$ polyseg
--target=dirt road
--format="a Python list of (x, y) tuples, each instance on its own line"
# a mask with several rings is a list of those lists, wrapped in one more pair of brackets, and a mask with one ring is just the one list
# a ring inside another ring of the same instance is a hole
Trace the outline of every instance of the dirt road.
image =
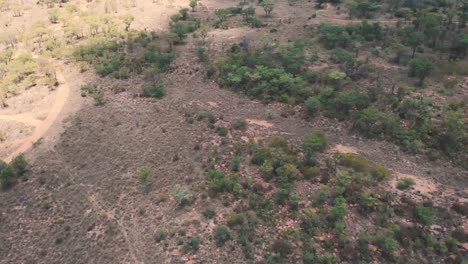
[(0, 120), (5, 120), (16, 121), (35, 126), (34, 132), (29, 136), (20, 142), (15, 143), (19, 145), (12, 153), (3, 160), (8, 163), (18, 155), (26, 151), (33, 146), (34, 142), (38, 141), (47, 131), (56, 120), (58, 116), (62, 110), (69, 96), (70, 92), (70, 88), (63, 75), (59, 70), (56, 74), (57, 80), (59, 84), (55, 101), (49, 110), (48, 114), (45, 120), (41, 121), (32, 117), (32, 113), (21, 114), (17, 115), (4, 115), (0, 116)]

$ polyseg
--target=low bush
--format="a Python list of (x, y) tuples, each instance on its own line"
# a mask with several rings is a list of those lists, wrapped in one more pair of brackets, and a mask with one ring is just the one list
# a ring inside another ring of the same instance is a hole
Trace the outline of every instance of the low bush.
[(401, 190), (404, 190), (408, 189), (415, 184), (415, 181), (411, 178), (403, 178), (398, 182), (396, 187)]
[(195, 200), (195, 197), (194, 197), (186, 186), (182, 186), (177, 184), (176, 186), (175, 184), (173, 191), (172, 190), (172, 195), (176, 201), (178, 205), (182, 207), (183, 206), (192, 204)]
[(227, 225), (233, 227), (233, 226), (242, 225), (244, 222), (244, 216), (242, 214), (238, 214), (234, 212), (227, 217)]
[(158, 230), (154, 236), (155, 243), (156, 242), (158, 243), (165, 239), (166, 235), (164, 231), (162, 230)]
[(214, 233), (214, 238), (216, 242), (217, 246), (222, 246), (228, 241), (232, 239), (229, 230), (226, 226), (220, 225), (216, 227)]
[(209, 207), (205, 209), (202, 213), (202, 214), (205, 218), (210, 219), (214, 218), (216, 215), (216, 213), (214, 209)]
[(26, 177), (28, 169), (28, 165), (23, 155), (19, 155), (10, 162), (10, 164), (7, 164), (0, 160), (0, 187), (5, 190), (11, 187), (16, 183), (18, 179), (22, 177)]
[(158, 83), (148, 84), (144, 84), (142, 87), (142, 95), (146, 97), (161, 98), (165, 95), (164, 87), (162, 82), (156, 82)]

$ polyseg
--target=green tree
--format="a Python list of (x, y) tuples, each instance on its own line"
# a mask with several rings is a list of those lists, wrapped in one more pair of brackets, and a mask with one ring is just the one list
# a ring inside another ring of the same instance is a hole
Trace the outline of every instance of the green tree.
[(171, 31), (175, 34), (176, 34), (179, 39), (179, 41), (181, 41), (187, 36), (188, 30), (188, 29), (185, 24), (181, 23), (182, 22), (178, 22), (174, 24)]
[(350, 17), (366, 18), (370, 18), (372, 13), (379, 9), (380, 7), (378, 4), (373, 1), (365, 0), (356, 0), (348, 3), (348, 7), (350, 11)]
[(403, 44), (412, 48), (412, 58), (414, 58), (416, 50), (419, 46), (423, 44), (426, 38), (425, 34), (421, 32), (416, 31), (414, 28), (405, 28), (403, 35), (402, 42)]
[(260, 4), (260, 6), (262, 6), (265, 12), (265, 15), (268, 17), (272, 16), (271, 15), (271, 13), (274, 8), (274, 4), (272, 0), (262, 0)]
[(217, 226), (214, 233), (214, 237), (217, 245), (219, 246), (223, 246), (227, 241), (231, 239), (231, 234), (230, 236), (229, 230), (226, 226), (222, 225), (218, 226)]
[(313, 117), (315, 116), (318, 111), (320, 111), (321, 107), (320, 97), (316, 96), (311, 96), (305, 101), (304, 105), (308, 116)]
[(418, 86), (422, 86), (425, 78), (430, 75), (434, 68), (434, 65), (430, 61), (418, 58), (417, 58), (410, 60), (410, 69), (409, 74), (411, 77), (415, 77), (419, 78)]
[(315, 159), (316, 155), (317, 152), (321, 152), (325, 150), (327, 145), (327, 144), (324, 131), (314, 131), (309, 134), (305, 136), (303, 141), (304, 163), (307, 165), (315, 165), (316, 161)]
[(134, 16), (130, 14), (129, 14), (122, 16), (122, 20), (125, 25), (125, 30), (128, 31), (132, 22), (134, 21)]
[(195, 9), (197, 5), (197, 0), (191, 0), (189, 6), (190, 4), (191, 9), (192, 7), (192, 12), (195, 12)]
[(183, 9), (179, 10), (179, 14), (181, 15), (181, 19), (183, 20), (187, 20), (188, 16), (188, 13), (189, 9), (187, 8), (181, 8)]

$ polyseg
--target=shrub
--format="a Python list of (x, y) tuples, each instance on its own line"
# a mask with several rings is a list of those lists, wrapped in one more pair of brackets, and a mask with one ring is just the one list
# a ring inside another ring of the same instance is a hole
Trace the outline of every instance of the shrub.
[(243, 120), (237, 119), (239, 120), (235, 120), (233, 123), (233, 128), (236, 129), (245, 129), (247, 125), (247, 122), (244, 120)]
[(291, 211), (297, 211), (299, 207), (300, 197), (299, 195), (295, 194), (290, 194), (289, 197), (289, 206)]
[(202, 214), (205, 218), (210, 219), (214, 218), (216, 214), (215, 210), (213, 208), (209, 208), (209, 207), (205, 209), (202, 213)]
[(376, 237), (375, 236), (373, 243), (377, 245), (381, 250), (383, 255), (389, 257), (393, 257), (396, 250), (398, 246), (398, 242), (392, 237), (387, 235), (388, 234), (383, 234)]
[(325, 150), (327, 145), (325, 135), (322, 131), (314, 131), (309, 134), (305, 136), (303, 141), (304, 163), (307, 165), (315, 165), (316, 161), (315, 160), (316, 152), (321, 152)]
[(183, 206), (191, 204), (194, 202), (195, 198), (190, 192), (188, 188), (186, 186), (182, 186), (178, 184), (176, 185), (175, 185), (173, 190), (172, 193), (173, 196), (179, 206)]
[(238, 172), (239, 170), (241, 161), (239, 157), (236, 156), (231, 159), (231, 170), (235, 172)]
[(401, 190), (403, 190), (408, 189), (415, 184), (415, 181), (411, 178), (404, 178), (398, 182), (396, 187)]
[(303, 146), (304, 151), (307, 152), (323, 152), (326, 148), (327, 144), (325, 136), (325, 132), (317, 130), (310, 133), (304, 137)]
[(55, 9), (49, 11), (49, 19), (50, 23), (54, 24), (58, 23), (59, 18), (58, 15), (58, 11)]
[(9, 165), (0, 160), (0, 187), (3, 189), (7, 189), (13, 186), (16, 182), (19, 177), (25, 177), (28, 169), (28, 165), (23, 155), (21, 154), (13, 159)]
[(154, 236), (154, 238), (155, 242), (159, 243), (161, 241), (165, 239), (166, 235), (164, 231), (163, 230), (159, 230), (159, 232), (158, 230)]
[(251, 160), (252, 164), (259, 165), (259, 166), (264, 164), (265, 160), (270, 156), (269, 150), (263, 147), (258, 147), (255, 152)]
[(419, 206), (415, 208), (415, 220), (424, 225), (429, 225), (433, 223), (435, 213), (433, 207)]
[(347, 207), (345, 201), (346, 200), (342, 197), (337, 197), (334, 202), (334, 205), (330, 211), (327, 217), (327, 220), (331, 223), (335, 223), (340, 220), (342, 220), (347, 213)]
[(390, 172), (390, 171), (386, 169), (386, 168), (379, 164), (378, 164), (376, 165), (375, 165), (371, 172), (372, 176), (378, 181), (382, 181), (389, 178), (391, 173)]
[(344, 166), (352, 168), (356, 171), (361, 172), (365, 172), (368, 168), (368, 164), (367, 160), (360, 156), (360, 155), (352, 153), (342, 153), (337, 155), (337, 160), (338, 164)]
[(418, 85), (421, 86), (423, 85), (423, 82), (426, 77), (430, 75), (434, 68), (434, 66), (430, 61), (422, 59), (416, 58), (417, 59), (413, 59), (409, 62), (410, 68), (409, 74), (411, 77), (415, 77), (419, 78), (419, 82)]
[(153, 170), (152, 168), (147, 166), (143, 166), (138, 169), (137, 175), (139, 180), (142, 184), (146, 184), (148, 180), (149, 177), (153, 174)]
[(292, 253), (292, 247), (291, 245), (288, 241), (280, 239), (273, 241), (272, 248), (273, 252), (279, 253), (282, 256), (286, 256)]
[(305, 178), (309, 179), (313, 179), (319, 175), (320, 175), (320, 171), (319, 167), (307, 167), (304, 171), (303, 173)]
[(223, 246), (227, 241), (231, 239), (231, 234), (230, 236), (229, 230), (226, 226), (220, 225), (215, 228), (214, 236), (217, 246)]
[(269, 147), (272, 148), (276, 148), (286, 150), (288, 149), (288, 144), (287, 140), (283, 137), (279, 136), (274, 136), (270, 138), (269, 143)]
[(226, 177), (224, 173), (222, 171), (214, 170), (210, 170), (206, 175), (207, 178), (206, 183), (207, 186), (214, 195), (224, 192), (229, 192), (233, 191), (238, 188), (237, 178), (235, 177)]
[(375, 198), (372, 194), (366, 193), (362, 193), (358, 201), (359, 205), (360, 205), (361, 211), (365, 213), (370, 212), (374, 210), (377, 202), (377, 198)]
[(317, 215), (316, 214), (312, 209), (308, 208), (304, 210), (304, 215), (301, 219), (300, 227), (301, 225), (301, 227), (304, 231), (305, 232), (310, 235), (314, 235), (317, 228), (319, 224), (319, 220)]
[(24, 176), (24, 175), (27, 171), (27, 169), (28, 165), (26, 160), (25, 159), (23, 154), (20, 154), (12, 160), (10, 164), (14, 172), (17, 176), (18, 177)]
[(382, 112), (372, 107), (367, 108), (356, 112), (353, 116), (353, 129), (355, 129), (365, 136), (371, 138), (379, 137), (385, 133), (385, 116)]
[(304, 105), (308, 116), (313, 117), (320, 111), (321, 107), (320, 97), (316, 96), (311, 96), (305, 101)]
[(189, 242), (189, 246), (194, 252), (198, 251), (200, 243), (200, 239), (197, 237), (192, 237)]
[(197, 49), (197, 53), (198, 59), (202, 62), (203, 62), (207, 61), (208, 57), (206, 54), (206, 49), (202, 47), (200, 47)]
[(280, 205), (284, 205), (286, 202), (289, 196), (289, 194), (288, 190), (282, 188), (278, 188), (277, 193), (276, 191), (275, 199), (276, 203)]
[(244, 216), (240, 214), (233, 212), (227, 218), (227, 225), (233, 227), (231, 226), (242, 225), (244, 222)]
[(156, 83), (143, 85), (142, 90), (142, 95), (146, 97), (161, 98), (165, 95), (163, 84), (162, 82), (158, 82)]
[(104, 105), (105, 102), (104, 97), (104, 92), (102, 91), (97, 91), (93, 93), (92, 92), (91, 96), (94, 100), (95, 101), (95, 105), (100, 106), (100, 105)]

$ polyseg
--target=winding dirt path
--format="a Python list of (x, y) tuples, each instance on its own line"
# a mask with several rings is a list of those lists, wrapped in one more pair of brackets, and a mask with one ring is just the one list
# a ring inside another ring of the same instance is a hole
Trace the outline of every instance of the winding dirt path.
[(45, 120), (41, 122), (40, 120), (34, 119), (26, 114), (12, 115), (8, 116), (4, 115), (0, 116), (0, 119), (7, 120), (16, 121), (28, 124), (35, 126), (34, 132), (29, 136), (21, 141), (21, 143), (17, 143), (19, 146), (15, 149), (16, 150), (3, 160), (8, 163), (17, 156), (31, 148), (36, 141), (43, 137), (43, 136), (55, 121), (59, 115), (65, 104), (69, 96), (70, 92), (70, 88), (63, 75), (60, 71), (57, 71), (56, 76), (59, 85), (57, 89), (57, 92), (55, 101), (49, 110), (48, 114)]

